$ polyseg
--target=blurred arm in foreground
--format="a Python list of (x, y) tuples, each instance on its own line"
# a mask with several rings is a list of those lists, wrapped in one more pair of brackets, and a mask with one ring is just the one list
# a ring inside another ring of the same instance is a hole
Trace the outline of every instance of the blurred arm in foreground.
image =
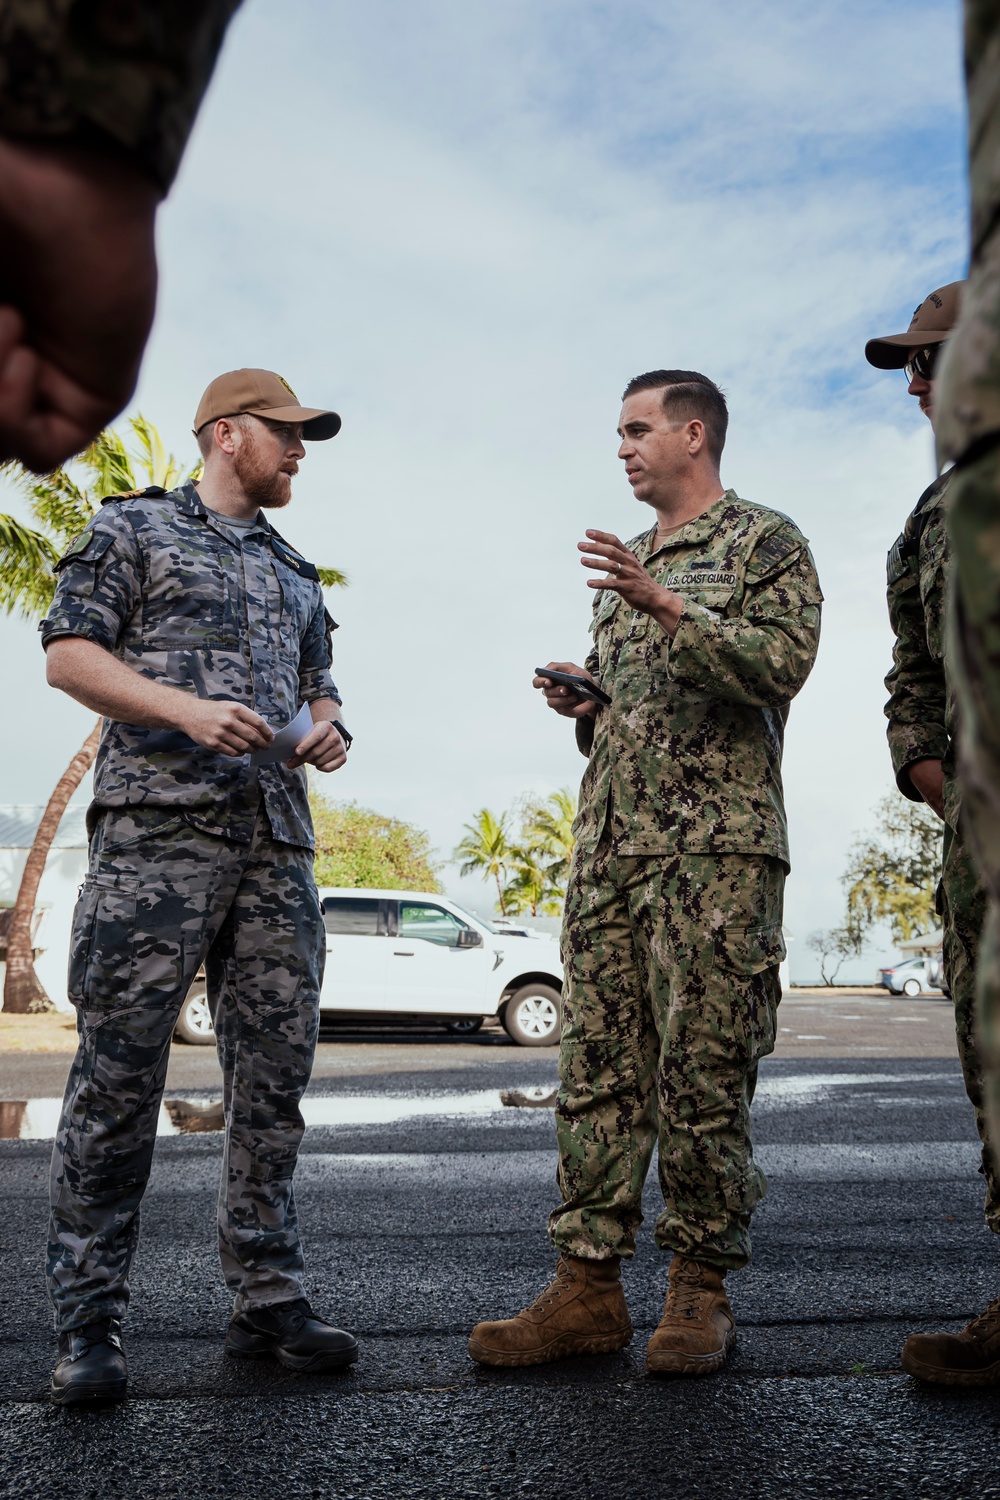
[(155, 211), (173, 181), (228, 23), (240, 0), (165, 0), (123, 8), (98, 0), (0, 0), (0, 459), (16, 458), (37, 472), (49, 471), (86, 445), (124, 406), (133, 392), (154, 312), (157, 276), (154, 239)]
[[(940, 464), (955, 462), (949, 486), (948, 528), (951, 547), (953, 591), (946, 653), (957, 700), (959, 777), (961, 782), (962, 826), (987, 891), (987, 909), (976, 969), (975, 1007), (987, 1126), (994, 1144), (1000, 1127), (1000, 795), (1000, 151), (1000, 7), (995, 0), (965, 0), (965, 56), (968, 93), (972, 219), (971, 266), (959, 320), (948, 344), (937, 379), (934, 423)], [(996, 1298), (960, 1332), (911, 1336), (903, 1350), (903, 1368), (932, 1384), (994, 1385), (1000, 1365), (1000, 1297)]]

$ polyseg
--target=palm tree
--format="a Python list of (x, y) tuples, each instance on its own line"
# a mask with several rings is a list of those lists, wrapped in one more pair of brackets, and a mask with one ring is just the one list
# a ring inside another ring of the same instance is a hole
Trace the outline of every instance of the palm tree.
[(528, 801), (522, 804), (519, 836), (509, 850), (509, 861), (514, 873), (503, 893), (508, 907), (512, 914), (527, 910), (532, 915), (559, 915), (563, 906), (573, 846), (572, 824), (575, 814), (575, 799), (569, 790), (563, 789), (550, 794), (544, 801)]
[(532, 916), (557, 914), (559, 906), (550, 889), (546, 871), (538, 861), (538, 851), (519, 843), (511, 847), (510, 858), (513, 874), (504, 887), (503, 894), (507, 914), (516, 915), (526, 911)]
[(552, 793), (543, 801), (529, 804), (525, 812), (523, 834), (532, 849), (549, 859), (545, 871), (548, 883), (560, 897), (565, 895), (574, 843), (572, 827), (576, 814), (576, 798), (569, 789), (563, 788)]
[(498, 819), (491, 811), (484, 807), (478, 813), (473, 821), (464, 825), (465, 835), (455, 849), (453, 858), (463, 861), (460, 867), (461, 875), (481, 874), (483, 879), (493, 879), (496, 883), (500, 913), (507, 915), (502, 877), (506, 879), (509, 854), (508, 831), (508, 819), (506, 813)]
[[(54, 564), (95, 515), (102, 497), (126, 492), (144, 485), (158, 485), (168, 490), (200, 474), (201, 462), (186, 473), (172, 455), (168, 455), (156, 427), (140, 414), (128, 421), (136, 450), (129, 452), (121, 435), (109, 427), (74, 462), (82, 484), (64, 467), (40, 478), (13, 462), (0, 465), (0, 471), (26, 499), (37, 530), (8, 514), (0, 514), (0, 609), (30, 619), (42, 618), (49, 608), (55, 590)], [(68, 803), (95, 759), (101, 726), (99, 720), (59, 780), (44, 810), (23, 872), (8, 931), (3, 1010), (13, 1013), (30, 1013), (50, 1009), (52, 1005), (34, 971), (32, 925), (38, 888), (53, 839)], [(321, 568), (318, 573), (324, 586), (346, 585), (347, 577), (336, 569)]]

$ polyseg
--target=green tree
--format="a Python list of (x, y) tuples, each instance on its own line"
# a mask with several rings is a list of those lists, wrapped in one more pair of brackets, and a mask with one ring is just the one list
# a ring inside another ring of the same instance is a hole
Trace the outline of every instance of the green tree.
[(563, 906), (573, 846), (572, 825), (575, 815), (575, 798), (569, 790), (563, 788), (542, 799), (525, 798), (499, 817), (488, 808), (481, 808), (472, 822), (464, 825), (465, 835), (451, 856), (460, 863), (461, 875), (479, 874), (485, 881), (493, 880), (497, 891), (496, 910), (501, 914), (559, 915)]
[(552, 793), (546, 799), (526, 801), (521, 808), (519, 834), (510, 844), (508, 859), (512, 874), (503, 891), (507, 912), (511, 914), (527, 912), (533, 915), (560, 915), (563, 906), (574, 844), (572, 826), (576, 811), (576, 800), (571, 792), (565, 788)]
[(849, 863), (842, 878), (847, 898), (846, 927), (863, 931), (876, 922), (887, 921), (897, 942), (941, 927), (935, 908), (936, 892), (941, 870), (942, 823), (925, 803), (915, 803), (894, 792), (877, 804), (873, 833), (857, 840), (849, 854)]
[[(154, 484), (169, 489), (200, 474), (200, 462), (187, 472), (165, 448), (156, 427), (140, 414), (128, 421), (132, 448), (117, 430), (106, 428), (72, 464), (40, 477), (13, 462), (0, 465), (0, 473), (26, 501), (33, 526), (10, 514), (0, 514), (0, 610), (30, 619), (40, 619), (48, 610), (55, 588), (54, 564), (98, 511), (102, 497)], [(7, 1012), (26, 1013), (52, 1008), (34, 969), (31, 928), (38, 888), (52, 842), (67, 804), (95, 760), (100, 730), (99, 720), (57, 783), (46, 806), (23, 872), (9, 928), (3, 1006)], [(320, 568), (320, 578), (325, 585), (346, 584), (346, 576), (334, 569)]]
[(361, 887), (439, 892), (441, 887), (427, 834), (409, 823), (377, 813), (354, 802), (341, 803), (330, 801), (313, 787), (310, 797), (317, 847), (315, 871), (319, 886)]
[(507, 881), (511, 852), (508, 836), (509, 820), (507, 813), (498, 818), (485, 806), (476, 815), (473, 821), (464, 825), (465, 835), (454, 850), (453, 859), (460, 862), (460, 875), (480, 874), (484, 880), (493, 879), (497, 887), (499, 912), (503, 915), (508, 915), (504, 887)]

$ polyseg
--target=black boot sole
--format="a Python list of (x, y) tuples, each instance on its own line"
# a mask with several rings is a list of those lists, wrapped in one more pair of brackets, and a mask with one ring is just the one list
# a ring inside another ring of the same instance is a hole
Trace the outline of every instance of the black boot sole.
[(127, 1392), (127, 1379), (113, 1384), (71, 1385), (57, 1389), (50, 1386), (50, 1397), (54, 1405), (65, 1407), (87, 1404), (113, 1404), (125, 1399)]
[(238, 1358), (271, 1358), (297, 1373), (331, 1373), (349, 1366), (357, 1361), (360, 1349), (356, 1343), (350, 1348), (337, 1352), (317, 1353), (309, 1355), (297, 1355), (274, 1345), (269, 1340), (228, 1333), (225, 1342), (225, 1350), (228, 1355)]

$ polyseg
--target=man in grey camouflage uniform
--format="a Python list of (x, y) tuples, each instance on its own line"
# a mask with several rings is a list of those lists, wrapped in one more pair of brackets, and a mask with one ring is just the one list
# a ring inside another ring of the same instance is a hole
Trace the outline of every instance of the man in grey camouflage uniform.
[[(885, 681), (891, 695), (886, 706), (889, 746), (898, 787), (911, 800), (926, 802), (944, 821), (939, 909), (943, 920), (943, 974), (955, 1008), (957, 1045), (966, 1087), (983, 1147), (981, 1169), (985, 1182), (985, 1219), (993, 1233), (1000, 1232), (1000, 1193), (983, 1105), (982, 1069), (974, 1027), (976, 964), (985, 912), (986, 896), (965, 842), (955, 758), (956, 736), (955, 696), (945, 644), (948, 586), (951, 567), (947, 522), (952, 476), (950, 470), (925, 489), (888, 556), (887, 575), (889, 615), (894, 634), (893, 667)], [(879, 369), (905, 369), (909, 390), (933, 425), (935, 377), (939, 354), (956, 322), (964, 283), (953, 283), (933, 291), (917, 307), (907, 332), (868, 340), (865, 357)], [(926, 1373), (926, 1335), (909, 1339), (902, 1350), (902, 1366), (921, 1377)]]
[(157, 274), (154, 239), (156, 208), (171, 186), (236, 0), (0, 0), (0, 458), (15, 457), (44, 473), (81, 449), (122, 409), (133, 390), (153, 314)]
[(633, 1333), (620, 1282), (620, 1260), (633, 1255), (644, 1181), (656, 1147), (665, 1207), (656, 1224), (656, 1243), (672, 1255), (664, 1315), (647, 1351), (647, 1368), (661, 1374), (701, 1375), (722, 1367), (736, 1328), (722, 1278), (750, 1259), (750, 1217), (767, 1184), (751, 1153), (749, 1114), (759, 1060), (774, 1048), (788, 847), (780, 768), (785, 719), (816, 658), (822, 596), (807, 541), (789, 518), (725, 491), (718, 474), (728, 415), (721, 391), (696, 371), (655, 371), (632, 380), (623, 397), (620, 454), (635, 496), (655, 509), (658, 524), (627, 544), (594, 529), (580, 545), (585, 566), (608, 572), (594, 587), (593, 647), (584, 668), (561, 662), (548, 667), (597, 681), (612, 701), (602, 708), (542, 675), (534, 679), (553, 709), (573, 719), (588, 765), (583, 779), (563, 931), (566, 979), (556, 1118), (562, 1203), (548, 1224), (559, 1255), (555, 1279), (532, 1305), (511, 1319), (477, 1325), (469, 1339), (472, 1358), (491, 1365), (535, 1364), (572, 1354), (611, 1352), (627, 1345)]
[[(111, 497), (59, 564), (56, 596), (41, 629), (49, 681), (105, 716), (89, 816), (90, 866), (74, 916), (68, 991), (78, 1013), (79, 1046), (69, 1079), (52, 1161), (48, 1276), (61, 1350), (51, 1390), (61, 1404), (123, 1396), (127, 1376), (120, 1332), (174, 1025), (194, 977), (204, 962), (223, 1074), (226, 1132), (219, 1206), (222, 1269), (236, 1299), (225, 1347), (235, 1355), (271, 1354), (294, 1369), (329, 1370), (356, 1359), (355, 1339), (314, 1315), (306, 1300), (292, 1180), (303, 1124), (299, 1104), (312, 1068), (325, 949), (323, 921), (315, 886), (305, 764), (330, 772), (344, 764), (350, 737), (338, 717), (342, 703), (330, 675), (332, 629), (317, 571), (276, 533), (263, 512), (287, 505), (305, 439), (330, 439), (341, 427), (337, 414), (301, 406), (284, 381), (267, 371), (241, 369), (211, 383), (194, 423), (206, 464), (199, 484)], [(285, 764), (254, 761), (305, 703), (313, 722)]]

